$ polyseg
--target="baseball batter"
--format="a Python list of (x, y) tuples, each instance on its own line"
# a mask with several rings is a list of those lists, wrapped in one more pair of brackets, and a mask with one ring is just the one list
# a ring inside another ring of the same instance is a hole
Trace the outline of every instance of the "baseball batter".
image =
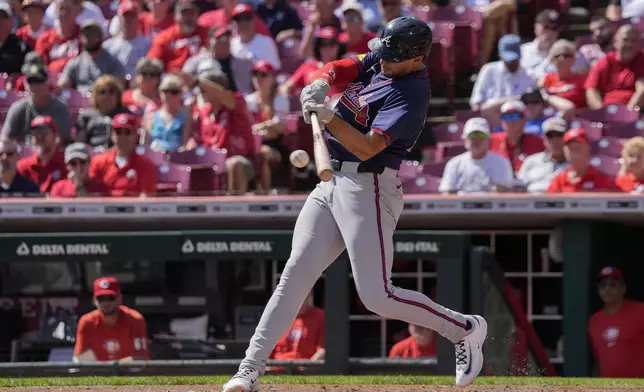
[[(430, 328), (454, 343), (456, 348), (456, 385), (468, 386), (479, 373), (483, 364), (482, 346), (487, 334), (487, 325), (483, 317), (460, 314), (435, 303), (423, 294), (393, 286), (390, 279), (393, 260), (393, 234), (403, 207), (403, 194), (397, 174), (402, 161), (415, 144), (423, 129), (430, 98), (429, 80), (424, 65), (432, 44), (432, 32), (428, 25), (413, 17), (399, 17), (388, 23), (380, 38), (374, 38), (369, 43), (370, 53), (329, 63), (319, 70), (315, 81), (302, 91), (301, 99), (305, 121), (310, 122), (310, 112), (317, 112), (318, 120), (326, 126), (325, 134), (335, 173), (332, 180), (318, 184), (308, 197), (295, 225), (291, 253), (278, 285), (267, 305), (236, 375), (223, 386), (224, 392), (254, 392), (259, 390), (259, 377), (264, 373), (265, 363), (280, 338), (293, 322), (301, 305), (321, 274), (347, 248), (356, 288), (364, 305), (371, 311), (386, 317)], [(334, 111), (323, 104), (334, 84), (347, 84), (346, 90)]]

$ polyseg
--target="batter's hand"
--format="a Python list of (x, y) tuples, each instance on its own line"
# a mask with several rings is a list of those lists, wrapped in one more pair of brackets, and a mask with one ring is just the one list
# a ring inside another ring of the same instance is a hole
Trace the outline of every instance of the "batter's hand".
[(312, 101), (304, 102), (303, 109), (304, 120), (307, 124), (311, 124), (310, 112), (316, 112), (319, 123), (325, 124), (330, 123), (334, 116), (334, 110), (328, 108), (322, 104), (318, 104)]
[(328, 82), (324, 79), (316, 79), (314, 82), (304, 88), (301, 93), (300, 100), (303, 108), (305, 103), (309, 101), (313, 101), (319, 104), (323, 104), (330, 91), (330, 86)]

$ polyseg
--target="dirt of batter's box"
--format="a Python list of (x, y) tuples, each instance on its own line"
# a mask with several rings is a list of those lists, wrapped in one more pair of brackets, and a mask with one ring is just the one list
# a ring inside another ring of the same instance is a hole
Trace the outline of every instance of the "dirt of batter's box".
[[(565, 386), (481, 386), (473, 385), (466, 388), (459, 388), (452, 386), (438, 386), (424, 385), (420, 386), (370, 385), (289, 385), (265, 385), (261, 386), (261, 392), (458, 392), (594, 392), (629, 392), (642, 391), (642, 387), (613, 387)], [(0, 392), (34, 392), (38, 391), (49, 392), (182, 392), (221, 392), (220, 386), (76, 386), (72, 387), (34, 387), (0, 388)]]

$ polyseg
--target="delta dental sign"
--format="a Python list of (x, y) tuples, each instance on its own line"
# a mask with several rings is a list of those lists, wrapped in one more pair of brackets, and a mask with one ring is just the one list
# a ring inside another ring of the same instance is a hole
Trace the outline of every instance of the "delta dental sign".
[(109, 255), (110, 253), (109, 245), (104, 243), (86, 244), (27, 244), (26, 242), (22, 242), (16, 249), (16, 255), (21, 257), (30, 256), (100, 256)]

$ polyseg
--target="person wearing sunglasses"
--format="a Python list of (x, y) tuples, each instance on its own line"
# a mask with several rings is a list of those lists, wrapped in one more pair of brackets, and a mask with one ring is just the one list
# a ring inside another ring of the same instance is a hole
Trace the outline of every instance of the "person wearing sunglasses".
[(264, 0), (257, 5), (256, 12), (259, 17), (263, 20), (269, 29), (273, 37), (278, 41), (284, 37), (291, 36), (302, 32), (303, 26), (297, 12), (286, 0)]
[(142, 116), (146, 113), (158, 109), (162, 104), (159, 92), (159, 87), (163, 70), (163, 65), (159, 60), (155, 59), (142, 58), (137, 63), (135, 71), (134, 83), (129, 84), (131, 88), (123, 92), (122, 97), (122, 105), (128, 108), (131, 112)]
[(55, 183), (50, 192), (50, 197), (63, 197), (67, 198), (95, 196), (106, 196), (110, 193), (108, 187), (101, 180), (89, 177), (89, 170), (90, 156), (88, 152), (88, 146), (83, 143), (73, 143), (66, 147), (65, 152), (65, 162), (68, 173), (67, 178), (61, 180)]
[(112, 120), (118, 113), (131, 113), (123, 104), (122, 99), (123, 89), (120, 81), (110, 75), (103, 75), (96, 80), (92, 87), (90, 99), (90, 107), (86, 108), (79, 114), (76, 125), (76, 141), (86, 143), (93, 147), (100, 147), (106, 149), (112, 147), (112, 141), (110, 137)]
[(543, 131), (543, 139), (545, 151), (531, 155), (526, 158), (517, 175), (517, 179), (521, 181), (522, 188), (531, 193), (545, 193), (553, 179), (569, 166), (563, 151), (563, 137), (568, 128), (568, 123), (562, 118), (553, 117), (546, 120), (542, 125)]
[(368, 42), (377, 35), (369, 31), (365, 31), (364, 27), (363, 6), (356, 0), (345, 0), (342, 4), (341, 9), (343, 18), (342, 21), (342, 28), (343, 32), (339, 34), (339, 40), (346, 46), (348, 54), (360, 54), (369, 52)]
[(613, 51), (613, 38), (618, 26), (603, 15), (596, 15), (591, 18), (590, 26), (589, 27), (592, 34), (592, 40), (581, 45), (578, 50), (585, 60), (590, 66), (594, 65), (597, 61), (605, 57), (607, 53)]
[(541, 126), (548, 117), (546, 114), (546, 106), (544, 100), (540, 91), (531, 89), (522, 94), (520, 101), (525, 105), (525, 111), (526, 121), (524, 127), (524, 132), (528, 134), (542, 135), (543, 131)]
[(94, 361), (116, 361), (123, 362), (135, 360), (150, 360), (148, 341), (147, 327), (144, 317), (137, 311), (122, 304), (122, 296), (119, 281), (113, 277), (99, 277), (93, 283), (93, 303), (96, 309), (82, 316), (78, 323), (73, 359), (74, 362)]
[(591, 150), (590, 141), (584, 129), (577, 128), (567, 130), (563, 139), (564, 149), (564, 155), (569, 163), (568, 167), (556, 176), (554, 178), (548, 188), (546, 193), (598, 192), (606, 192), (621, 191), (617, 186), (613, 178), (593, 166), (590, 162), (590, 154)]
[(487, 120), (477, 117), (470, 119), (465, 123), (462, 136), (467, 151), (450, 159), (446, 164), (439, 188), (440, 193), (449, 194), (483, 193), (509, 190), (512, 186), (513, 176), (513, 171), (508, 159), (490, 150), (490, 127)]
[(644, 303), (625, 298), (627, 287), (623, 272), (615, 266), (606, 266), (599, 272), (597, 279), (597, 290), (603, 306), (591, 316), (588, 326), (588, 331), (600, 377), (609, 378), (644, 378), (644, 340), (642, 336), (644, 329)]
[(526, 115), (526, 106), (520, 101), (514, 100), (507, 102), (501, 106), (501, 124), (502, 132), (497, 132), (491, 135), (491, 150), (505, 157), (511, 162), (515, 172), (518, 172), (526, 157), (544, 150), (543, 140), (537, 135), (525, 133)]
[(20, 174), (30, 179), (34, 182), (39, 185), (42, 193), (50, 192), (54, 184), (67, 177), (67, 169), (64, 162), (64, 157), (55, 123), (52, 117), (48, 116), (39, 116), (32, 120), (29, 137), (27, 141), (34, 152), (31, 156), (25, 157), (20, 160), (17, 167)]
[(617, 177), (615, 181), (617, 185), (622, 191), (630, 193), (644, 193), (644, 137), (640, 136), (636, 136), (626, 141), (623, 147), (621, 156), (622, 160), (622, 169)]
[(550, 50), (548, 57), (549, 61), (554, 65), (556, 71), (546, 74), (538, 83), (538, 87), (542, 88), (542, 94), (545, 100), (550, 106), (563, 113), (570, 113), (574, 108), (581, 109), (586, 107), (586, 102), (584, 86), (586, 75), (574, 71), (573, 66), (576, 54), (576, 47), (572, 42), (561, 39), (554, 43)]
[(19, 159), (20, 149), (19, 145), (14, 141), (10, 139), (0, 139), (0, 195), (4, 196), (9, 195), (21, 196), (24, 195), (39, 195), (40, 191), (39, 186), (34, 182), (25, 176), (21, 175), (17, 170), (17, 163)]
[(90, 164), (90, 177), (104, 182), (109, 189), (110, 196), (122, 196), (142, 197), (155, 195), (157, 182), (157, 169), (153, 162), (144, 156), (136, 153), (136, 147), (139, 143), (140, 137), (139, 131), (140, 127), (140, 120), (135, 116), (128, 113), (122, 113), (115, 116), (111, 125), (111, 137), (114, 147), (104, 153), (94, 156)]
[(35, 48), (36, 40), (47, 28), (44, 23), (44, 19), (46, 4), (40, 0), (23, 0), (21, 8), (21, 15), (25, 23), (26, 24), (16, 30), (15, 34), (28, 44), (27, 45), (31, 48)]
[(266, 61), (270, 63), (274, 69), (279, 70), (281, 67), (281, 62), (276, 44), (272, 37), (257, 34), (254, 20), (255, 14), (252, 7), (247, 4), (239, 3), (232, 11), (232, 17), (237, 35), (233, 36), (230, 41), (230, 52), (233, 57), (253, 59), (255, 61)]

